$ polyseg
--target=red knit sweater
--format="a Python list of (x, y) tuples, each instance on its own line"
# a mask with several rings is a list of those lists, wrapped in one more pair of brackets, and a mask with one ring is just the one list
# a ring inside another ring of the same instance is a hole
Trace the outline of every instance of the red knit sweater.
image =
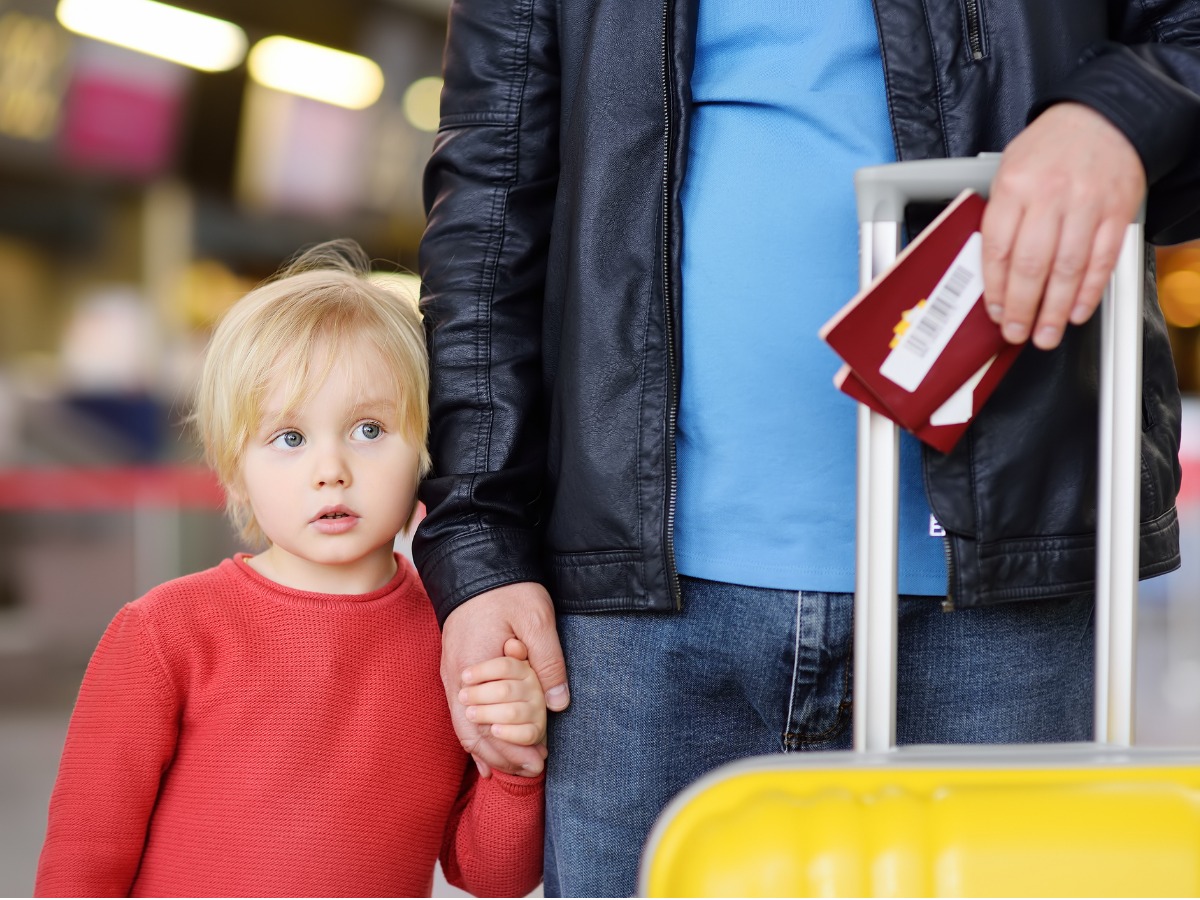
[(448, 881), (476, 894), (526, 895), (541, 879), (543, 781), (498, 775), (479, 781), (451, 726), (439, 673), (440, 636), (431, 606), (410, 563), (399, 557), (397, 577), (374, 593), (350, 596), (314, 594), (286, 588), (261, 577), (239, 556), (204, 572), (165, 584), (120, 610), (103, 636), (85, 675), (67, 735), (35, 887), (37, 896), (429, 896), (435, 860), (440, 857)]

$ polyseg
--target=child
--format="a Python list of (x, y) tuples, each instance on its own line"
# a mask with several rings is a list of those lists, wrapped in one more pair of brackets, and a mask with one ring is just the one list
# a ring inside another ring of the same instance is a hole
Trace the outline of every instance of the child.
[[(426, 468), (427, 368), (422, 329), (415, 306), (365, 277), (369, 261), (355, 243), (337, 242), (310, 252), (232, 307), (213, 335), (202, 376), (195, 415), (209, 461), (226, 489), (230, 514), (245, 538), (266, 538), (266, 549), (160, 586), (117, 612), (91, 660), (73, 714), (53, 796), (35, 891), (40, 896), (429, 896), (438, 857), (450, 882), (474, 893), (520, 896), (541, 880), (543, 779), (496, 775), (480, 781), (451, 725), (439, 672), (440, 636), (432, 608), (412, 566), (392, 551), (395, 537), (413, 516), (417, 480)], [(522, 645), (514, 639), (501, 657), (472, 666), (466, 697), (475, 718), (504, 739), (533, 746), (544, 739), (546, 706)]]

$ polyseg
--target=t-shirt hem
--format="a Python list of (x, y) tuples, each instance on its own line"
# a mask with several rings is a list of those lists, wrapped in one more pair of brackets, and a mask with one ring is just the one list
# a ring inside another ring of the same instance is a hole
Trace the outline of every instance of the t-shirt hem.
[[(855, 574), (853, 569), (837, 568), (788, 567), (757, 564), (744, 558), (735, 560), (711, 556), (698, 557), (676, 553), (677, 572), (681, 575), (713, 581), (769, 589), (837, 593), (854, 593)], [(902, 570), (899, 575), (899, 594), (909, 596), (945, 596), (947, 589), (946, 572)]]

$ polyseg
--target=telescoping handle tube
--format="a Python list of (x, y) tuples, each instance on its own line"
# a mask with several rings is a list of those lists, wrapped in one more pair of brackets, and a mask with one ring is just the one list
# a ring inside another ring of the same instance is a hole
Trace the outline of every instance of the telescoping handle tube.
[[(1133, 740), (1133, 678), (1139, 539), (1140, 406), (1144, 246), (1141, 220), (1128, 227), (1119, 259), (1101, 305), (1100, 447), (1097, 526), (1095, 740), (1127, 747)], [(896, 740), (896, 691), (899, 428), (888, 419), (860, 404), (858, 412), (858, 448), (854, 676), (854, 743), (857, 751), (891, 750)], [(860, 287), (865, 287), (894, 260), (899, 251), (905, 209), (909, 203), (948, 201), (968, 187), (987, 197), (1000, 154), (983, 154), (972, 158), (902, 162), (860, 169), (855, 177), (860, 235)]]

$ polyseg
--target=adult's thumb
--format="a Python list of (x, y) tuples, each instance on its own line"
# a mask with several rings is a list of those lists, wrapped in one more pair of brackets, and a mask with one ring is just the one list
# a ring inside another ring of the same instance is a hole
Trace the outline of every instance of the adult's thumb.
[(529, 655), (529, 663), (538, 677), (544, 691), (548, 708), (555, 711), (561, 711), (569, 705), (570, 697), (565, 660), (556, 630), (552, 626), (536, 635), (525, 635), (524, 639)]

